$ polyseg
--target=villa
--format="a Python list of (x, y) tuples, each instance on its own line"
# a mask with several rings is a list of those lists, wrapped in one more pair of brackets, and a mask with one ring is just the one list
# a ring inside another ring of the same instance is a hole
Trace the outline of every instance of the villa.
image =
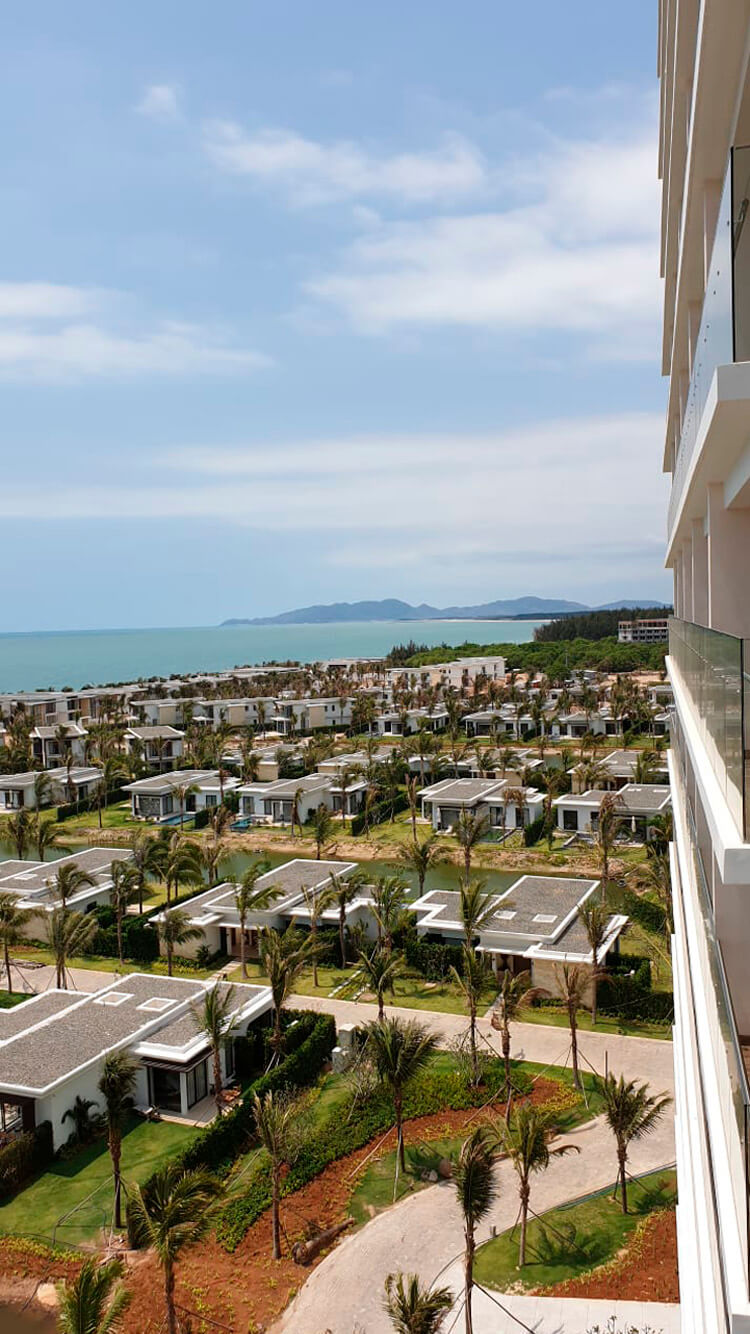
[[(66, 865), (71, 864), (86, 872), (94, 882), (91, 886), (85, 886), (68, 899), (68, 906), (78, 911), (88, 911), (96, 906), (108, 903), (112, 882), (112, 863), (130, 861), (132, 854), (128, 849), (93, 847), (68, 855), (53, 862), (11, 859), (0, 862), (0, 894), (8, 893), (17, 896), (19, 907), (40, 914), (52, 911), (58, 904), (53, 888), (56, 873)], [(31, 938), (39, 937), (40, 931), (39, 922), (32, 920), (25, 929), (25, 934)]]
[[(494, 912), (480, 932), (478, 949), (487, 956), (496, 974), (506, 969), (516, 974), (527, 970), (531, 973), (531, 985), (542, 987), (553, 995), (560, 994), (554, 965), (564, 963), (593, 964), (592, 951), (578, 911), (599, 889), (600, 881), (523, 875), (495, 899)], [(409, 906), (418, 916), (417, 931), (425, 940), (459, 944), (465, 939), (459, 908), (460, 894), (456, 891), (431, 890)], [(600, 963), (619, 948), (619, 938), (629, 919), (614, 913), (607, 923), (606, 937), (599, 952)]]
[(358, 813), (362, 806), (367, 784), (359, 777), (353, 777), (345, 792), (331, 775), (316, 773), (296, 778), (282, 779), (269, 783), (250, 783), (239, 786), (240, 814), (252, 821), (279, 824), (290, 824), (296, 802), (296, 820), (302, 824), (311, 817), (320, 805), (324, 805), (333, 813), (342, 813), (348, 817)]
[(50, 782), (41, 804), (43, 808), (72, 801), (81, 801), (90, 798), (101, 781), (102, 775), (99, 769), (91, 767), (74, 767), (70, 769), (59, 767), (49, 770), (0, 775), (0, 812), (13, 812), (21, 809), (32, 810), (37, 809), (37, 782), (41, 772), (47, 772)]
[(55, 726), (40, 724), (32, 729), (30, 736), (34, 761), (39, 763), (42, 768), (50, 769), (65, 765), (69, 756), (74, 765), (81, 766), (85, 764), (88, 740), (88, 733), (80, 724), (73, 722)]
[[(637, 750), (627, 750), (622, 749), (613, 751), (596, 762), (601, 775), (596, 785), (603, 790), (616, 791), (635, 781), (638, 762), (642, 752)], [(665, 757), (654, 754), (652, 776), (660, 782), (666, 782), (668, 777), (667, 762)], [(571, 774), (575, 786), (581, 771), (581, 766), (577, 765), (567, 771)]]
[(175, 762), (183, 756), (184, 733), (171, 725), (163, 724), (130, 726), (125, 732), (124, 741), (127, 752), (132, 755), (140, 753), (142, 759), (151, 771), (157, 774), (175, 769)]
[[(621, 827), (635, 837), (647, 839), (650, 822), (655, 817), (664, 815), (671, 808), (671, 791), (668, 785), (628, 783), (617, 792), (615, 813), (621, 820)], [(582, 793), (570, 793), (554, 799), (553, 805), (557, 812), (557, 827), (566, 832), (575, 832), (590, 836), (597, 832), (602, 801), (608, 793), (600, 789), (593, 789)]]
[(448, 712), (441, 708), (430, 710), (422, 708), (415, 708), (401, 711), (391, 710), (382, 713), (376, 718), (377, 734), (395, 736), (412, 735), (421, 730), (437, 733), (445, 731), (448, 723)]
[[(212, 1091), (212, 1064), (208, 1041), (200, 1031), (196, 1014), (212, 986), (225, 984), (130, 973), (91, 995), (50, 989), (12, 1009), (0, 1011), (0, 1132), (9, 1134), (51, 1122), (54, 1150), (61, 1148), (71, 1135), (71, 1121), (64, 1116), (77, 1097), (90, 1099), (101, 1108), (102, 1098), (97, 1087), (108, 1052), (128, 1050), (137, 1062), (136, 1109), (154, 1109), (189, 1121), (204, 1119), (209, 1107), (201, 1107)], [(241, 984), (232, 988), (233, 1008), (230, 1018), (232, 1038), (221, 1051), (222, 1075), (229, 1082), (235, 1069), (234, 1039), (241, 1037), (272, 1008), (270, 988)]]
[(544, 795), (532, 788), (517, 788), (507, 781), (487, 778), (453, 779), (448, 778), (420, 791), (423, 817), (431, 821), (434, 830), (446, 832), (455, 828), (461, 812), (465, 811), (479, 819), (486, 818), (494, 828), (521, 827), (530, 823), (543, 811)]
[(225, 793), (237, 789), (241, 783), (238, 778), (227, 777), (221, 780), (218, 771), (183, 769), (139, 780), (124, 786), (123, 790), (131, 795), (132, 814), (135, 818), (170, 824), (180, 824), (183, 817), (194, 814), (203, 809), (215, 807), (220, 804), (222, 788)]

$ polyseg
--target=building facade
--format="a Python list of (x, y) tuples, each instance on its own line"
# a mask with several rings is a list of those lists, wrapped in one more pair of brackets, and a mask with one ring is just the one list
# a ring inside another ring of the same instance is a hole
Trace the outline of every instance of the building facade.
[(750, 1247), (748, 1198), (750, 1129), (750, 987), (747, 970), (750, 930), (749, 752), (747, 731), (750, 613), (750, 228), (746, 224), (750, 167), (750, 7), (746, 0), (659, 0), (661, 234), (664, 293), (663, 373), (670, 376), (664, 466), (672, 480), (668, 514), (667, 564), (674, 571), (674, 618), (670, 621), (668, 670), (674, 694), (669, 761), (674, 821), (671, 861), (674, 909), (673, 957), (675, 1000), (676, 1133), (679, 1201), (677, 1220), (683, 1329), (689, 1334), (750, 1330)]

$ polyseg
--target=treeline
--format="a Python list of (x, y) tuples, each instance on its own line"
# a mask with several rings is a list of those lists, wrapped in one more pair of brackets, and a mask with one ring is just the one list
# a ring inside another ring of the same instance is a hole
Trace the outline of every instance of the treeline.
[(617, 636), (619, 621), (646, 618), (660, 618), (669, 614), (665, 608), (652, 608), (632, 609), (622, 608), (620, 609), (593, 611), (561, 616), (537, 628), (534, 637), (537, 642), (551, 642), (581, 639), (596, 641)]
[[(541, 672), (553, 680), (563, 680), (573, 670), (589, 669), (609, 673), (625, 673), (639, 670), (662, 671), (668, 644), (620, 644), (615, 636), (598, 640), (578, 639), (543, 642), (480, 644), (466, 642), (448, 649), (452, 658), (503, 655), (508, 669), (521, 672)], [(445, 660), (446, 646), (418, 653), (405, 665), (420, 666)]]

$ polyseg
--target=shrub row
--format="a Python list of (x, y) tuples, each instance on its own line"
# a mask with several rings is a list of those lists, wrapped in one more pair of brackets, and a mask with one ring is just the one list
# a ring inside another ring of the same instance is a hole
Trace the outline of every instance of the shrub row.
[[(72, 802), (64, 803), (56, 808), (56, 822), (62, 822), (68, 818), (86, 812), (97, 810), (97, 803), (95, 795)], [(103, 803), (103, 807), (118, 803), (130, 797), (121, 785), (108, 790)]]
[[(303, 1145), (282, 1184), (282, 1194), (288, 1195), (309, 1183), (333, 1162), (359, 1149), (391, 1128), (394, 1123), (392, 1099), (384, 1092), (377, 1092), (345, 1119), (340, 1111), (325, 1127), (318, 1127)], [(479, 1089), (471, 1089), (457, 1071), (440, 1071), (430, 1067), (414, 1079), (404, 1094), (404, 1118), (408, 1119), (438, 1113), (447, 1109), (461, 1110), (484, 1105), (492, 1095), (504, 1089), (505, 1077), (502, 1062), (493, 1061), (486, 1072), (484, 1085)], [(217, 1228), (217, 1240), (229, 1253), (235, 1250), (247, 1232), (271, 1203), (270, 1169), (267, 1164), (260, 1164), (247, 1190), (224, 1207)], [(531, 1091), (532, 1083), (526, 1072), (515, 1070), (512, 1080), (517, 1093), (525, 1095)]]
[(429, 980), (436, 981), (443, 981), (450, 977), (452, 966), (461, 974), (463, 966), (463, 955), (460, 947), (449, 943), (431, 942), (416, 936), (416, 933), (407, 933), (403, 941), (404, 955), (407, 965)]
[(53, 1159), (53, 1135), (51, 1122), (45, 1120), (33, 1130), (18, 1135), (0, 1150), (0, 1199), (11, 1194), (20, 1188), (31, 1176), (45, 1168)]
[(624, 889), (620, 897), (621, 911), (647, 930), (656, 933), (663, 934), (665, 921), (664, 907), (650, 899), (637, 895), (632, 890)]
[[(123, 950), (126, 958), (139, 962), (151, 962), (159, 957), (159, 942), (157, 932), (145, 916), (126, 916), (123, 922)], [(90, 952), (96, 955), (107, 957), (116, 957), (118, 952), (117, 935), (114, 910), (104, 904), (93, 910), (100, 926), (94, 937)]]
[(365, 832), (366, 827), (370, 827), (384, 823), (391, 819), (392, 815), (398, 814), (406, 810), (409, 804), (407, 796), (402, 791), (392, 797), (374, 804), (371, 808), (366, 819), (364, 812), (354, 816), (351, 823), (351, 831), (353, 836), (357, 836)]

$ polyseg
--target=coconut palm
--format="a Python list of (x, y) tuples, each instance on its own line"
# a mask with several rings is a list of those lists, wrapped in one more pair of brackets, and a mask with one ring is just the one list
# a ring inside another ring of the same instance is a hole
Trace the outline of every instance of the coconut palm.
[(599, 903), (588, 901), (580, 905), (578, 912), (579, 919), (585, 929), (588, 942), (592, 952), (591, 987), (591, 1009), (592, 1025), (596, 1025), (597, 1015), (597, 1001), (598, 983), (605, 970), (600, 966), (601, 952), (607, 938), (610, 919), (609, 911)]
[(103, 828), (103, 807), (115, 786), (130, 776), (125, 758), (117, 754), (110, 754), (101, 762), (101, 778), (96, 784), (94, 792), (98, 815), (99, 828)]
[(407, 883), (400, 875), (381, 876), (373, 883), (372, 902), (372, 910), (376, 920), (379, 943), (383, 942), (386, 954), (390, 954), (393, 947), (393, 935), (403, 919), (407, 902), (406, 895), (408, 887)]
[(258, 887), (258, 880), (269, 872), (271, 866), (267, 861), (259, 860), (251, 864), (244, 873), (239, 883), (234, 888), (234, 900), (239, 920), (241, 974), (243, 979), (247, 978), (247, 969), (246, 952), (247, 948), (246, 933), (247, 918), (251, 913), (265, 910), (280, 892), (275, 886)]
[(35, 809), (39, 811), (45, 804), (49, 804), (51, 795), (52, 783), (51, 778), (48, 772), (42, 770), (36, 774), (33, 782), (34, 804)]
[(235, 991), (233, 987), (216, 984), (204, 994), (202, 1004), (193, 1006), (192, 1010), (199, 1032), (208, 1040), (212, 1061), (215, 1102), (218, 1116), (222, 1117), (224, 1100), (221, 1053), (231, 1042), (236, 1010)]
[(399, 849), (399, 860), (403, 865), (416, 874), (418, 880), (419, 896), (423, 894), (427, 874), (434, 867), (444, 862), (446, 858), (445, 850), (438, 836), (433, 833), (424, 840), (418, 841), (415, 835), (412, 843)]
[(577, 1014), (584, 1005), (586, 994), (592, 982), (593, 969), (588, 966), (564, 963), (560, 965), (554, 965), (554, 972), (558, 990), (567, 1011), (571, 1037), (571, 1062), (574, 1086), (580, 1092), (583, 1086), (580, 1074), (578, 1057)]
[(664, 932), (667, 939), (667, 946), (674, 929), (673, 902), (672, 896), (670, 863), (668, 855), (657, 854), (648, 858), (641, 870), (648, 887), (655, 891), (664, 913)]
[(66, 908), (69, 900), (86, 888), (93, 888), (97, 883), (93, 876), (78, 866), (76, 862), (63, 861), (58, 867), (53, 877), (47, 881), (47, 886), (51, 894), (62, 907)]
[(119, 964), (123, 965), (123, 926), (128, 907), (137, 900), (139, 889), (139, 878), (137, 869), (132, 863), (119, 860), (112, 862), (110, 869), (111, 885), (109, 893), (110, 905), (114, 911), (117, 939)]
[(459, 919), (462, 925), (466, 944), (472, 948), (476, 937), (497, 909), (496, 897), (485, 892), (485, 883), (482, 879), (472, 883), (467, 879), (461, 883), (459, 894)]
[(393, 1018), (385, 1018), (368, 1024), (365, 1029), (366, 1040), (377, 1074), (392, 1096), (397, 1133), (398, 1156), (401, 1170), (405, 1171), (405, 1157), (403, 1127), (403, 1096), (406, 1085), (430, 1062), (437, 1045), (437, 1037), (416, 1020), (406, 1022)]
[(132, 863), (137, 873), (138, 897), (139, 912), (143, 913), (143, 903), (148, 875), (162, 875), (164, 867), (163, 845), (161, 841), (153, 838), (145, 828), (135, 830), (131, 839), (131, 847)]
[(7, 818), (5, 825), (5, 832), (9, 840), (14, 846), (18, 860), (24, 860), (28, 849), (32, 842), (34, 827), (33, 817), (27, 808), (23, 807), (18, 811)]
[(167, 907), (171, 904), (172, 890), (177, 898), (181, 883), (199, 885), (203, 882), (203, 864), (199, 845), (176, 831), (165, 839), (160, 839), (157, 858), (161, 866), (167, 892)]
[(89, 948), (98, 929), (96, 918), (90, 914), (84, 914), (59, 906), (45, 914), (45, 931), (46, 941), (53, 953), (56, 976), (56, 987), (63, 990), (67, 988), (67, 968), (69, 959), (83, 953)]
[(59, 841), (59, 831), (54, 818), (43, 819), (37, 814), (34, 824), (34, 833), (38, 860), (44, 863), (46, 850), (56, 847)]
[(184, 782), (173, 787), (173, 793), (177, 799), (179, 808), (180, 824), (180, 832), (183, 828), (187, 800), (189, 796), (194, 794), (197, 790), (194, 784), (190, 782)]
[(445, 1287), (423, 1288), (417, 1275), (413, 1274), (405, 1276), (401, 1273), (388, 1275), (385, 1284), (384, 1308), (397, 1334), (439, 1334), (443, 1330), (446, 1318), (453, 1305), (453, 1292)]
[(366, 875), (361, 871), (357, 871), (347, 878), (334, 873), (330, 876), (328, 885), (324, 891), (324, 907), (336, 907), (338, 915), (339, 948), (342, 968), (346, 968), (346, 939), (345, 935), (346, 915), (347, 908), (362, 891), (363, 886), (366, 882)]
[(107, 1128), (109, 1152), (112, 1164), (114, 1184), (114, 1227), (119, 1230), (122, 1226), (121, 1201), (121, 1153), (122, 1137), (126, 1116), (132, 1106), (137, 1080), (137, 1065), (130, 1053), (123, 1049), (111, 1051), (105, 1057), (101, 1075), (97, 1086), (104, 1100), (104, 1114)]
[(402, 966), (399, 956), (395, 954), (388, 954), (377, 944), (371, 952), (360, 951), (359, 958), (367, 983), (367, 989), (375, 995), (378, 1005), (378, 1019), (382, 1020), (385, 1014), (384, 1007), (386, 994), (395, 995), (394, 982), (401, 972)]
[(546, 1170), (552, 1158), (562, 1156), (569, 1152), (580, 1152), (578, 1146), (563, 1145), (553, 1148), (549, 1146), (550, 1126), (547, 1118), (529, 1103), (518, 1106), (509, 1122), (500, 1122), (498, 1129), (501, 1148), (510, 1160), (518, 1178), (519, 1188), (520, 1214), (519, 1266), (525, 1266), (528, 1216), (532, 1175)]
[(163, 1271), (166, 1311), (167, 1334), (179, 1334), (175, 1300), (175, 1266), (182, 1249), (203, 1239), (214, 1223), (209, 1209), (222, 1192), (221, 1183), (207, 1171), (186, 1169), (177, 1161), (168, 1163), (154, 1174), (145, 1189), (134, 1186), (130, 1201), (130, 1215), (136, 1241), (152, 1248)]
[(455, 832), (458, 843), (463, 852), (464, 866), (464, 879), (467, 884), (470, 878), (472, 858), (477, 844), (485, 838), (490, 828), (489, 818), (484, 815), (478, 815), (466, 810), (461, 810), (456, 823)]
[(515, 974), (506, 968), (499, 980), (499, 988), (492, 1012), (491, 1021), (492, 1027), (501, 1033), (501, 1049), (505, 1072), (507, 1109), (506, 1120), (510, 1113), (512, 1089), (511, 1066), (511, 1043), (510, 1026), (519, 1016), (525, 1006), (532, 1003), (534, 999), (546, 994), (542, 988), (530, 986), (531, 976), (530, 970)]
[(487, 1125), (478, 1125), (462, 1145), (453, 1173), (453, 1179), (464, 1222), (465, 1247), (464, 1258), (465, 1288), (464, 1309), (466, 1334), (473, 1334), (472, 1301), (476, 1227), (488, 1213), (498, 1193), (498, 1187), (494, 1172), (494, 1164), (496, 1153), (496, 1141)]
[(599, 809), (596, 837), (596, 841), (602, 867), (602, 897), (605, 899), (609, 881), (609, 870), (610, 860), (616, 837), (621, 827), (621, 817), (618, 813), (620, 808), (618, 794), (614, 792), (607, 792), (602, 797)]
[(300, 806), (305, 794), (305, 789), (300, 786), (295, 789), (292, 797), (290, 817), (290, 824), (292, 839), (295, 835), (295, 826), (302, 838), (302, 823), (300, 817)]
[(669, 845), (673, 838), (673, 815), (670, 810), (663, 814), (652, 816), (648, 822), (648, 829), (647, 852), (650, 857), (659, 856), (668, 856)]
[(603, 1079), (597, 1079), (597, 1086), (603, 1097), (605, 1117), (615, 1137), (618, 1166), (618, 1183), (621, 1188), (621, 1206), (623, 1214), (628, 1212), (626, 1167), (629, 1147), (632, 1142), (642, 1139), (654, 1131), (673, 1099), (664, 1093), (655, 1096), (650, 1094), (648, 1083), (639, 1084), (634, 1081), (626, 1081), (622, 1075), (617, 1080), (611, 1072)]
[(21, 942), (25, 937), (25, 928), (37, 914), (34, 909), (24, 909), (20, 907), (18, 897), (14, 894), (3, 891), (0, 895), (0, 947), (2, 947), (7, 990), (13, 995), (12, 976), (12, 968), (10, 956), (10, 949)]
[(417, 832), (416, 825), (418, 810), (418, 796), (421, 786), (419, 777), (416, 775), (407, 775), (405, 784), (406, 794), (409, 806), (410, 816), (412, 827), (412, 835), (415, 846), (417, 843)]
[(321, 860), (323, 850), (331, 841), (333, 833), (333, 819), (329, 808), (322, 802), (317, 808), (312, 817), (312, 825), (316, 846), (316, 859)]
[(320, 947), (318, 943), (318, 935), (320, 923), (328, 905), (325, 888), (318, 886), (309, 887), (302, 884), (300, 888), (307, 912), (309, 924), (310, 960), (312, 967), (313, 988), (318, 989), (318, 961), (320, 954)]
[(458, 987), (463, 996), (469, 1016), (469, 1031), (472, 1072), (472, 1084), (476, 1087), (480, 1081), (480, 1075), (476, 1036), (477, 1013), (483, 993), (489, 984), (492, 973), (485, 956), (478, 953), (467, 942), (462, 949), (462, 966), (460, 971), (452, 966), (451, 970)]
[(57, 1319), (58, 1334), (115, 1334), (122, 1329), (122, 1317), (131, 1297), (121, 1282), (123, 1267), (120, 1261), (112, 1260), (101, 1263), (96, 1259), (90, 1258), (84, 1261), (73, 1282), (58, 1284), (59, 1304)]
[(269, 980), (273, 1009), (273, 1029), (271, 1043), (277, 1060), (280, 1055), (283, 1043), (281, 1019), (283, 1009), (296, 981), (308, 963), (311, 951), (310, 937), (305, 938), (293, 930), (288, 930), (283, 934), (271, 928), (266, 928), (261, 935), (261, 958), (263, 970)]
[(180, 946), (203, 936), (203, 931), (199, 927), (191, 925), (190, 917), (184, 909), (175, 907), (170, 909), (166, 909), (158, 922), (157, 928), (160, 941), (164, 946), (167, 962), (168, 975), (172, 977), (174, 952), (175, 946)]
[(64, 1124), (69, 1119), (73, 1124), (73, 1136), (76, 1142), (83, 1144), (89, 1140), (93, 1132), (94, 1127), (91, 1117), (92, 1110), (99, 1105), (97, 1101), (76, 1095), (74, 1102), (63, 1114), (61, 1119)]
[(297, 1127), (298, 1109), (290, 1099), (269, 1090), (262, 1099), (256, 1093), (253, 1098), (253, 1110), (258, 1136), (271, 1161), (271, 1199), (272, 1257), (276, 1260), (281, 1259), (281, 1234), (279, 1208), (282, 1169), (291, 1161), (298, 1139)]

